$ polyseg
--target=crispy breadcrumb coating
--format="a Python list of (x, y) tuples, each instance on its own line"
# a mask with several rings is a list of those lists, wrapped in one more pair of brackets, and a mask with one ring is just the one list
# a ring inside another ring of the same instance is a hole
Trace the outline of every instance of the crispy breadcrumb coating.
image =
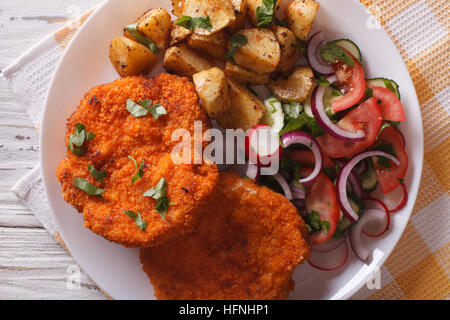
[(307, 233), (304, 222), (300, 217), (297, 210), (285, 197), (266, 188), (256, 185), (252, 180), (242, 178), (233, 173), (221, 173), (215, 198), (204, 207), (205, 213), (194, 233), (171, 241), (159, 247), (141, 249), (141, 260), (143, 267), (155, 289), (156, 298), (162, 299), (285, 299), (294, 286), (291, 276), (297, 265), (309, 257), (310, 247), (305, 240)]
[[(171, 141), (172, 133), (177, 129), (186, 129), (194, 136), (194, 120), (202, 121), (204, 131), (209, 129), (210, 125), (205, 112), (201, 107), (193, 85), (188, 79), (166, 74), (162, 74), (154, 78), (132, 77), (117, 80), (111, 83), (95, 87), (87, 93), (76, 111), (68, 120), (67, 127), (66, 144), (69, 144), (69, 135), (74, 133), (76, 123), (85, 124), (86, 132), (94, 132), (97, 137), (85, 143), (85, 154), (78, 157), (69, 151), (57, 169), (57, 178), (61, 182), (64, 199), (78, 210), (83, 213), (86, 227), (109, 240), (130, 247), (145, 247), (159, 245), (169, 240), (193, 231), (198, 217), (203, 212), (197, 208), (207, 201), (213, 193), (218, 181), (217, 166), (212, 164), (192, 165), (176, 165), (172, 162), (170, 154), (173, 147), (179, 142)], [(150, 115), (139, 118), (134, 117), (126, 108), (127, 98), (137, 102), (141, 100), (152, 100), (154, 104), (161, 104), (168, 113), (157, 119)], [(143, 197), (143, 193), (155, 186), (163, 176), (167, 181), (167, 197), (172, 204), (163, 219), (155, 209), (156, 200), (150, 197)], [(97, 196), (90, 196), (73, 185), (74, 178), (83, 178), (97, 187), (106, 190), (103, 194), (104, 199)], [(146, 230), (140, 230), (134, 220), (125, 214), (124, 210), (139, 211), (144, 221), (148, 223)], [(127, 156), (132, 156), (139, 164), (145, 159), (145, 168), (143, 177), (134, 183), (130, 181), (137, 171), (133, 162)], [(107, 175), (103, 183), (95, 180), (88, 170), (90, 164), (100, 171), (106, 169)]]

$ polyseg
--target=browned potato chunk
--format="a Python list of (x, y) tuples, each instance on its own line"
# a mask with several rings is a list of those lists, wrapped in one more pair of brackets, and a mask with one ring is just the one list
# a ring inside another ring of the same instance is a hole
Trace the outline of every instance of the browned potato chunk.
[(308, 96), (314, 85), (314, 76), (313, 72), (310, 67), (300, 66), (296, 66), (293, 71), (288, 77), (281, 76), (275, 79), (271, 79), (268, 84), (269, 89), (276, 97), (285, 102), (296, 102), (301, 103), (305, 101)]
[(211, 31), (203, 28), (197, 28), (193, 31), (198, 34), (207, 35), (212, 34), (217, 32), (231, 25), (236, 19), (233, 5), (230, 0), (186, 0), (184, 6), (182, 16), (199, 17), (209, 17), (212, 26)]
[(287, 28), (280, 26), (274, 26), (273, 30), (277, 39), (280, 44), (281, 54), (280, 62), (278, 66), (277, 71), (284, 73), (291, 71), (293, 66), (296, 64), (300, 57), (301, 51), (297, 43), (297, 39), (294, 33)]
[(192, 49), (191, 49), (184, 44), (180, 44), (180, 45), (170, 48), (166, 51), (164, 59), (163, 65), (166, 70), (171, 71), (179, 75), (182, 75), (190, 78), (196, 73), (205, 70), (210, 69), (214, 66), (211, 61), (201, 55)]
[(240, 30), (244, 28), (247, 19), (247, 15), (248, 9), (247, 0), (231, 0), (234, 8), (236, 19), (229, 27), (229, 31), (232, 33), (235, 33)]
[(173, 8), (172, 12), (175, 16), (180, 17), (181, 17), (183, 13), (184, 7), (186, 0), (171, 0), (172, 4), (172, 8)]
[(281, 55), (280, 46), (273, 32), (269, 29), (255, 28), (251, 29), (242, 30), (238, 33), (245, 35), (248, 40), (247, 44), (237, 49), (234, 59), (235, 63), (252, 71), (263, 74), (275, 71), (279, 63)]
[(171, 28), (170, 37), (170, 46), (173, 46), (183, 41), (189, 36), (193, 33), (193, 31), (177, 25), (173, 23)]
[(138, 20), (137, 30), (148, 38), (157, 46), (159, 50), (164, 50), (168, 45), (171, 26), (171, 17), (169, 13), (163, 8), (157, 8), (149, 11), (143, 16)]
[(223, 30), (210, 35), (202, 35), (194, 33), (193, 35), (189, 37), (188, 44), (193, 48), (200, 50), (200, 51), (219, 59), (224, 59), (225, 56), (228, 50), (228, 34)]
[(247, 130), (258, 124), (265, 115), (265, 108), (263, 102), (246, 87), (233, 80), (228, 77), (229, 92), (231, 107), (222, 115), (217, 120), (222, 127), (230, 129), (240, 129)]
[(229, 77), (239, 82), (244, 84), (257, 85), (261, 85), (266, 84), (269, 80), (269, 74), (259, 74), (246, 69), (235, 64), (229, 61), (227, 61), (225, 69), (225, 74)]
[(312, 0), (296, 0), (287, 6), (285, 10), (285, 15), (288, 22), (289, 27), (294, 33), (298, 39), (304, 41), (308, 40), (309, 33), (316, 15), (319, 8), (319, 3)]
[[(263, 0), (247, 0), (248, 6), (248, 15), (250, 22), (253, 26), (258, 26), (257, 8), (261, 6), (263, 6)], [(282, 1), (283, 0), (278, 0), (276, 4), (274, 10), (275, 14), (278, 10)]]
[(193, 75), (193, 80), (197, 92), (201, 100), (202, 104), (205, 108), (209, 116), (213, 119), (215, 119), (230, 108), (230, 103), (228, 83), (225, 73), (217, 67), (200, 72)]
[(109, 53), (109, 57), (111, 62), (118, 73), (122, 77), (137, 75), (149, 72), (154, 67), (157, 62), (158, 58), (149, 48), (139, 43), (124, 36), (114, 39), (111, 42)]

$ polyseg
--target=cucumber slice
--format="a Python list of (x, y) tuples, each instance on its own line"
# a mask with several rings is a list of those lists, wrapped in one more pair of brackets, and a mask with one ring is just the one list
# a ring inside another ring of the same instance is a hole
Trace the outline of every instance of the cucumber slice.
[(388, 79), (384, 78), (375, 78), (373, 79), (368, 79), (366, 80), (367, 84), (374, 86), (382, 87), (386, 88), (390, 90), (400, 99), (401, 97), (399, 89), (399, 85), (393, 80)]
[[(357, 198), (354, 194), (349, 193), (348, 196), (349, 202), (353, 210), (359, 215), (361, 215), (364, 209), (364, 205), (361, 200)], [(341, 217), (338, 223), (337, 229), (338, 233), (339, 234), (343, 234), (354, 224), (349, 220), (341, 213)]]
[(312, 93), (314, 90), (314, 88), (313, 88), (304, 103), (304, 110), (307, 116), (311, 118), (314, 118), (314, 116), (312, 112), (311, 105)]
[(376, 171), (372, 163), (372, 161), (368, 161), (369, 167), (367, 171), (360, 175), (360, 177), (364, 191), (370, 192), (374, 191), (377, 187), (378, 183), (378, 179)]
[(275, 97), (271, 97), (263, 101), (266, 109), (266, 113), (264, 117), (261, 122), (262, 124), (266, 124), (270, 126), (277, 134), (283, 129), (284, 125), (284, 114), (281, 101)]
[[(332, 118), (335, 114), (335, 113), (332, 108), (331, 100), (334, 98), (342, 95), (340, 92), (331, 86), (329, 86), (325, 91), (324, 95), (323, 100), (324, 107), (328, 117)], [(304, 103), (304, 108), (305, 112), (310, 118), (314, 118), (311, 107), (311, 96), (310, 94)]]
[(332, 41), (341, 47), (345, 49), (351, 53), (356, 59), (358, 59), (361, 64), (363, 64), (361, 51), (360, 50), (358, 46), (352, 41), (348, 39), (342, 39), (338, 40)]

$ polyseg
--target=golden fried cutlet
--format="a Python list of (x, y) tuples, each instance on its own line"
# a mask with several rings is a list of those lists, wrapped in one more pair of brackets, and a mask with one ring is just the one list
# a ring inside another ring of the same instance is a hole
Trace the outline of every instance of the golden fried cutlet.
[(304, 222), (300, 217), (296, 208), (283, 196), (273, 192), (267, 188), (259, 186), (249, 179), (244, 179), (233, 173), (221, 173), (215, 198), (204, 207), (205, 213), (200, 219), (199, 225), (194, 233), (171, 241), (159, 247), (141, 249), (141, 262), (153, 285), (157, 299), (286, 299), (294, 284), (291, 278), (293, 270), (309, 256), (310, 248), (305, 239), (307, 235)]
[[(211, 128), (205, 112), (201, 107), (194, 87), (187, 79), (167, 74), (163, 74), (154, 78), (132, 77), (122, 79), (94, 88), (87, 93), (74, 114), (68, 119), (66, 143), (69, 144), (69, 135), (74, 133), (77, 122), (85, 125), (85, 132), (93, 132), (97, 137), (84, 143), (85, 152), (83, 156), (78, 156), (69, 151), (57, 169), (57, 178), (61, 182), (64, 199), (84, 215), (85, 226), (109, 240), (130, 247), (145, 247), (159, 245), (169, 240), (190, 232), (194, 229), (198, 216), (203, 211), (197, 210), (213, 193), (218, 181), (217, 165), (208, 164), (196, 165), (176, 165), (172, 162), (170, 154), (177, 141), (171, 141), (171, 134), (177, 129), (187, 129), (193, 137), (195, 120), (202, 121), (204, 131)], [(128, 98), (136, 102), (140, 100), (152, 100), (152, 104), (161, 104), (168, 113), (156, 119), (152, 115), (136, 118), (126, 108)], [(143, 197), (144, 193), (155, 186), (164, 177), (167, 182), (167, 198), (171, 204), (163, 219), (155, 209), (156, 201), (153, 197)], [(105, 190), (101, 197), (89, 195), (73, 185), (75, 178), (82, 178), (91, 184)], [(137, 172), (135, 164), (128, 156), (134, 157), (138, 165), (145, 159), (145, 167), (143, 177), (132, 183), (132, 178)], [(141, 218), (148, 224), (145, 230), (141, 230), (135, 220), (123, 211), (130, 211), (141, 214)], [(102, 182), (96, 180), (88, 171), (89, 164), (99, 171), (106, 171), (107, 175)]]

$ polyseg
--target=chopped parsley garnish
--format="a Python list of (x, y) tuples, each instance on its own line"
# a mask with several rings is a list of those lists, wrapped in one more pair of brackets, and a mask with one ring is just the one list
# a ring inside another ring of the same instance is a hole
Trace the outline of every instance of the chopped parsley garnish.
[(126, 108), (133, 116), (137, 118), (147, 116), (149, 112), (155, 119), (157, 119), (161, 116), (167, 114), (167, 112), (163, 106), (159, 104), (152, 105), (152, 100), (139, 100), (138, 103), (137, 103), (130, 99), (127, 100)]
[(226, 59), (233, 62), (234, 61), (234, 57), (238, 48), (242, 47), (248, 43), (248, 39), (245, 35), (238, 33), (236, 33), (231, 37), (230, 42), (231, 47), (226, 55)]
[(182, 16), (174, 23), (177, 25), (185, 28), (191, 30), (195, 30), (196, 28), (200, 28), (205, 29), (209, 31), (212, 29), (212, 25), (210, 21), (210, 17), (209, 16), (203, 17), (198, 17)]
[(330, 222), (326, 220), (321, 220), (319, 214), (315, 211), (311, 211), (311, 213), (307, 214), (305, 218), (306, 223), (306, 227), (309, 233), (311, 233), (315, 231), (322, 230), (326, 235), (330, 227)]
[(130, 210), (126, 211), (123, 212), (126, 214), (127, 214), (127, 216), (134, 220), (137, 226), (140, 230), (145, 230), (148, 224), (147, 222), (142, 219), (139, 209), (136, 213)]
[(354, 65), (354, 61), (352, 57), (343, 49), (333, 42), (330, 42), (320, 48), (320, 53), (323, 59), (328, 62), (331, 63), (335, 63), (338, 61), (342, 62), (342, 63), (347, 65), (352, 66)]
[(136, 182), (138, 179), (142, 178), (144, 174), (145, 164), (145, 160), (142, 160), (138, 168), (137, 162), (132, 156), (128, 156), (128, 158), (132, 160), (134, 163), (135, 167), (137, 171), (137, 173), (131, 178), (132, 183)]
[(90, 165), (88, 166), (88, 170), (94, 178), (98, 181), (103, 182), (103, 179), (106, 178), (107, 174), (108, 173), (104, 170), (100, 171), (96, 170), (94, 166)]
[(330, 83), (325, 77), (321, 76), (317, 79), (316, 78), (316, 83), (319, 85), (330, 85)]
[(152, 51), (152, 53), (156, 54), (160, 53), (158, 48), (149, 38), (139, 32), (137, 29), (139, 23), (135, 23), (126, 26), (126, 30), (137, 42), (146, 46)]
[(90, 132), (86, 132), (86, 129), (84, 125), (78, 122), (75, 126), (75, 134), (70, 134), (69, 139), (68, 149), (74, 154), (78, 156), (83, 156), (85, 151), (83, 146), (86, 142), (91, 140), (95, 138), (96, 136), (94, 133)]
[(284, 133), (296, 130), (298, 130), (305, 126), (310, 120), (311, 119), (306, 113), (302, 112), (297, 118), (290, 120), (282, 130), (281, 129), (280, 135), (284, 134)]
[(83, 191), (89, 195), (93, 195), (100, 196), (101, 198), (102, 193), (106, 192), (105, 191), (104, 189), (97, 188), (97, 187), (87, 182), (85, 179), (81, 178), (76, 178), (74, 181), (73, 185)]
[[(395, 157), (397, 156), (395, 149), (392, 144), (383, 140), (373, 149), (375, 150), (384, 152), (391, 155)], [(390, 168), (391, 166), (391, 160), (385, 157), (379, 156), (377, 156), (377, 164), (383, 168)]]
[(276, 3), (276, 0), (263, 0), (262, 2), (262, 6), (257, 7), (256, 12), (257, 22), (257, 26), (260, 27), (270, 27), (274, 17), (274, 11)]
[(151, 197), (156, 200), (156, 204), (155, 209), (159, 214), (162, 219), (165, 219), (165, 215), (170, 205), (175, 205), (170, 203), (168, 198), (166, 197), (167, 189), (167, 183), (165, 179), (166, 178), (161, 178), (157, 184), (156, 185), (156, 186), (150, 189), (143, 194), (144, 197)]

